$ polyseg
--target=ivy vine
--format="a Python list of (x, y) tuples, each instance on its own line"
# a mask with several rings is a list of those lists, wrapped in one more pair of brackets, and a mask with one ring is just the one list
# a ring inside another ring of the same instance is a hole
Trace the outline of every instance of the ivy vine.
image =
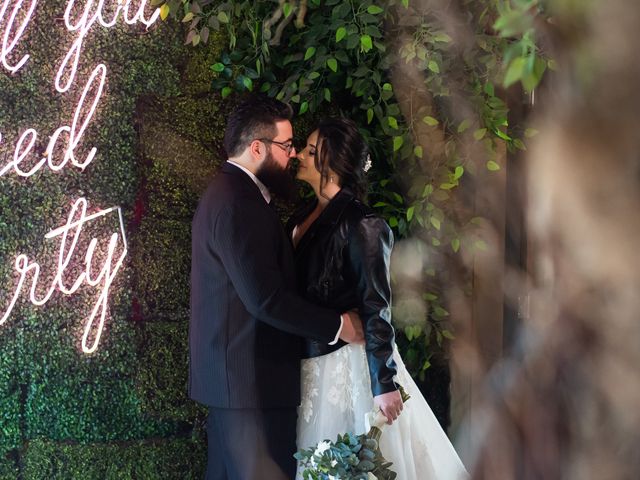
[[(486, 248), (486, 242), (475, 233), (478, 220), (465, 206), (458, 189), (468, 175), (478, 174), (479, 170), (500, 171), (504, 150), (526, 149), (523, 137), (536, 133), (508, 123), (508, 107), (503, 98), (505, 88), (518, 82), (528, 93), (537, 86), (547, 67), (554, 67), (536, 44), (535, 21), (544, 16), (544, 6), (541, 0), (467, 0), (431, 2), (352, 0), (315, 0), (216, 2), (209, 0), (156, 0), (164, 18), (170, 16), (187, 24), (186, 42), (193, 45), (206, 44), (212, 31), (225, 32), (229, 47), (211, 67), (217, 76), (211, 87), (226, 97), (234, 92), (257, 91), (293, 104), (299, 115), (312, 114), (330, 105), (363, 126), (362, 131), (372, 149), (374, 161), (372, 192), (373, 205), (401, 238), (417, 237), (433, 252), (424, 262), (421, 298), (428, 306), (418, 319), (399, 316), (413, 373), (421, 377), (445, 339), (453, 339), (443, 294), (448, 272), (438, 271), (436, 258)], [(415, 316), (411, 310), (405, 316)]]

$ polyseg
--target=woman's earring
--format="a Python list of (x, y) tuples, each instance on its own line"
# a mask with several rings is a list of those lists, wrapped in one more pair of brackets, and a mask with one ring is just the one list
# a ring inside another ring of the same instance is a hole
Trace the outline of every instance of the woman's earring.
[(332, 176), (329, 177), (330, 183), (333, 183), (334, 181), (334, 177)]

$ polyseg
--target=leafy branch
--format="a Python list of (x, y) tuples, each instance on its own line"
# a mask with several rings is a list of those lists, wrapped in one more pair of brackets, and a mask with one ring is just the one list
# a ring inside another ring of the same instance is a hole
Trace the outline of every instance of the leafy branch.
[[(427, 305), (416, 318), (414, 313), (403, 317), (401, 308), (393, 314), (398, 326), (402, 326), (409, 343), (425, 350), (437, 351), (452, 335), (444, 305), (443, 286), (451, 279), (441, 260), (487, 248), (487, 242), (478, 234), (477, 220), (459, 188), (484, 171), (500, 171), (507, 150), (525, 149), (525, 142), (508, 123), (508, 105), (504, 102), (504, 88), (519, 82), (526, 92), (536, 87), (550, 62), (535, 44), (536, 21), (545, 17), (541, 0), (460, 0), (456, 2), (433, 0), (414, 5), (407, 0), (379, 2), (368, 0), (329, 0), (217, 3), (207, 0), (171, 0), (163, 4), (164, 16), (171, 15), (188, 24), (187, 43), (206, 43), (211, 29), (222, 31), (228, 39), (228, 48), (211, 67), (216, 76), (211, 86), (225, 97), (235, 92), (258, 90), (294, 105), (300, 115), (314, 114), (332, 107), (358, 123), (372, 150), (374, 167), (370, 173), (372, 203), (400, 238), (418, 238), (425, 245), (419, 282), (423, 290), (411, 293)], [(413, 371), (423, 371), (429, 357), (422, 354), (422, 363)]]

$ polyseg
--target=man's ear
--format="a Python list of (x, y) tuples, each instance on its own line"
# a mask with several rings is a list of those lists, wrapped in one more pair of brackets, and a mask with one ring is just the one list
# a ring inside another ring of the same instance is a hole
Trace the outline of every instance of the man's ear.
[(266, 155), (266, 147), (264, 143), (259, 140), (253, 140), (249, 146), (249, 149), (253, 158), (256, 160), (261, 161)]

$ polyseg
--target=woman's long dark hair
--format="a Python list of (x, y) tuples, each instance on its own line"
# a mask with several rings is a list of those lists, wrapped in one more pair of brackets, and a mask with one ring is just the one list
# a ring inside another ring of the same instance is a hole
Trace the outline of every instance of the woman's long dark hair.
[(369, 154), (368, 148), (355, 123), (349, 119), (343, 118), (329, 118), (322, 121), (318, 126), (318, 136), (316, 153), (314, 161), (316, 169), (321, 173), (320, 191), (329, 179), (329, 169), (334, 172), (341, 178), (341, 187), (346, 187), (353, 191), (356, 197), (362, 201), (366, 200), (368, 186), (366, 176), (363, 169)]

